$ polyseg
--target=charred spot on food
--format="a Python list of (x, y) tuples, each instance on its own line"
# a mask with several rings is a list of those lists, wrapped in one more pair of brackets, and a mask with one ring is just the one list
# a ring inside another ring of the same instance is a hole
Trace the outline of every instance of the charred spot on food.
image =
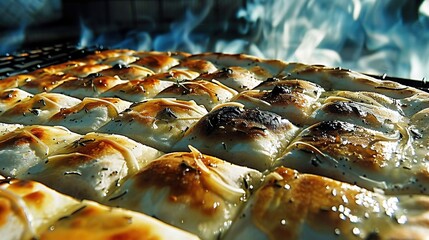
[(95, 87), (94, 82), (94, 78), (84, 78), (86, 79), (81, 79), (79, 80), (84, 81), (82, 85), (84, 86), (82, 87), (86, 87), (88, 86), (93, 88)]
[(324, 121), (316, 125), (312, 130), (314, 132), (322, 132), (320, 133), (327, 132), (332, 132), (337, 134), (342, 133), (348, 133), (352, 132), (356, 130), (356, 126), (352, 124), (340, 121), (335, 120), (333, 121)]
[(268, 92), (261, 97), (261, 99), (270, 103), (271, 103), (283, 100), (291, 101), (292, 100), (291, 96), (287, 96), (290, 94), (291, 94), (291, 90), (288, 88), (284, 86), (275, 86), (272, 91)]
[(168, 122), (172, 120), (178, 119), (175, 113), (173, 112), (171, 108), (167, 107), (165, 108), (157, 114), (156, 119)]
[(268, 129), (274, 130), (280, 127), (282, 123), (282, 118), (278, 115), (274, 113), (269, 112), (256, 109), (240, 109), (239, 107), (231, 106), (227, 106), (229, 107), (224, 107), (210, 113), (202, 120), (202, 124), (208, 135), (216, 131), (221, 130), (226, 131), (226, 127), (237, 133), (241, 132), (246, 134), (257, 133), (263, 134)]
[(323, 109), (327, 112), (335, 114), (353, 114), (359, 117), (366, 117), (369, 113), (365, 111), (364, 110), (361, 105), (358, 104), (353, 102), (347, 102), (339, 101), (326, 105)]
[(330, 68), (326, 70), (331, 74), (331, 75), (335, 77), (335, 76), (340, 78), (344, 78), (348, 76), (349, 75), (351, 71), (349, 69), (339, 68)]
[(275, 97), (276, 96), (280, 95), (281, 94), (290, 94), (291, 92), (292, 91), (288, 88), (284, 86), (277, 86), (279, 85), (275, 86), (271, 92), (270, 91), (271, 96)]

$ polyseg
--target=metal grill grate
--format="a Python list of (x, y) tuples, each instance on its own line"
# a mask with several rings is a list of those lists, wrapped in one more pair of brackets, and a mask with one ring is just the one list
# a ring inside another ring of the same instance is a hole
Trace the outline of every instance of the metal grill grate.
[(95, 47), (79, 48), (78, 46), (69, 44), (58, 44), (54, 45), (30, 50), (26, 51), (22, 51), (14, 54), (7, 54), (3, 56), (0, 56), (0, 79), (10, 76), (18, 74), (30, 72), (40, 68), (46, 67), (54, 64), (58, 64), (69, 60), (74, 59), (80, 58), (95, 52), (95, 50), (102, 49), (99, 47)]

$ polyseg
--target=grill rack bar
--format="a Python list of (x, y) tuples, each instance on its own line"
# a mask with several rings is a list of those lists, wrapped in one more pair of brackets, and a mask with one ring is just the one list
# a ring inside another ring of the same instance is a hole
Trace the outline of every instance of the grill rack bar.
[[(98, 50), (104, 50), (103, 46), (80, 47), (76, 45), (67, 43), (65, 44), (60, 44), (22, 51), (17, 53), (0, 56), (0, 80), (9, 76), (30, 72), (48, 66), (65, 62), (69, 60), (81, 58), (91, 54)], [(428, 92), (429, 92), (429, 83), (425, 79), (421, 80), (408, 79), (389, 76), (385, 74), (381, 75), (365, 74), (366, 75), (381, 80), (387, 80), (396, 82)]]
[(65, 62), (69, 60), (81, 58), (93, 53), (98, 50), (102, 50), (104, 48), (99, 46), (80, 48), (79, 46), (71, 44), (55, 44), (55, 45), (38, 48), (0, 56), (0, 80), (9, 76), (26, 73), (52, 65)]

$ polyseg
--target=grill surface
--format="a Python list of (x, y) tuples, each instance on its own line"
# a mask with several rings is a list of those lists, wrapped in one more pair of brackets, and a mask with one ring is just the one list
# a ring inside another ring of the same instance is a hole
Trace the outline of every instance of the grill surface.
[(3, 56), (0, 56), (0, 79), (13, 75), (29, 72), (33, 71), (39, 68), (48, 67), (46, 66), (57, 64), (68, 61), (68, 60), (80, 58), (93, 53), (97, 50), (103, 49), (100, 47), (95, 47), (79, 48), (78, 46), (69, 44), (57, 44), (51, 46), (43, 47), (11, 54), (7, 54)]
[[(50, 65), (58, 64), (69, 60), (84, 57), (95, 52), (97, 50), (101, 50), (104, 48), (100, 46), (95, 46), (82, 48), (71, 44), (57, 44), (51, 46), (43, 47), (30, 50), (25, 50), (17, 53), (0, 56), (0, 80), (9, 76), (30, 72), (40, 68), (46, 67)], [(366, 74), (369, 76), (382, 80), (388, 80), (400, 83), (409, 86), (417, 88), (424, 91), (429, 92), (429, 84), (425, 79), (419, 80), (400, 78), (388, 76), (386, 74), (382, 75), (376, 75)]]

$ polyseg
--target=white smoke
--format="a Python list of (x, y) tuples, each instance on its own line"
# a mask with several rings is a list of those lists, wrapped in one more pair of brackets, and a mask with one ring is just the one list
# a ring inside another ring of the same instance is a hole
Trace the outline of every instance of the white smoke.
[[(164, 34), (155, 35), (144, 32), (130, 32), (125, 39), (109, 45), (116, 47), (127, 47), (139, 50), (184, 51), (195, 53), (210, 51), (233, 53), (244, 53), (266, 58), (273, 58), (293, 62), (299, 62), (349, 68), (360, 72), (416, 79), (421, 79), (429, 76), (429, 0), (417, 6), (418, 1), (396, 0), (355, 0), (351, 1), (335, 0), (249, 0), (235, 12), (235, 18), (240, 20), (241, 24), (237, 26), (224, 22), (225, 35), (213, 35), (195, 30), (211, 12), (214, 1), (206, 1), (199, 10), (188, 10), (185, 15), (172, 24), (170, 31)], [(107, 36), (100, 36), (90, 43), (105, 44)], [(84, 39), (92, 36), (87, 31)], [(233, 39), (228, 32), (235, 32)]]
[[(336, 1), (320, 0), (298, 1), (255, 0), (247, 3), (245, 7), (238, 13), (251, 23), (262, 22), (261, 26), (263, 34), (261, 39), (257, 45), (259, 52), (265, 53), (265, 57), (283, 59), (287, 61), (295, 61), (313, 64), (323, 64), (331, 66), (340, 66), (363, 72), (377, 74), (387, 73), (388, 75), (408, 78), (421, 79), (429, 75), (429, 4), (427, 0), (421, 5), (417, 12), (409, 12), (412, 8), (408, 4), (416, 4), (416, 1), (380, 1), (372, 0)], [(417, 18), (406, 21), (404, 13), (415, 14)]]

